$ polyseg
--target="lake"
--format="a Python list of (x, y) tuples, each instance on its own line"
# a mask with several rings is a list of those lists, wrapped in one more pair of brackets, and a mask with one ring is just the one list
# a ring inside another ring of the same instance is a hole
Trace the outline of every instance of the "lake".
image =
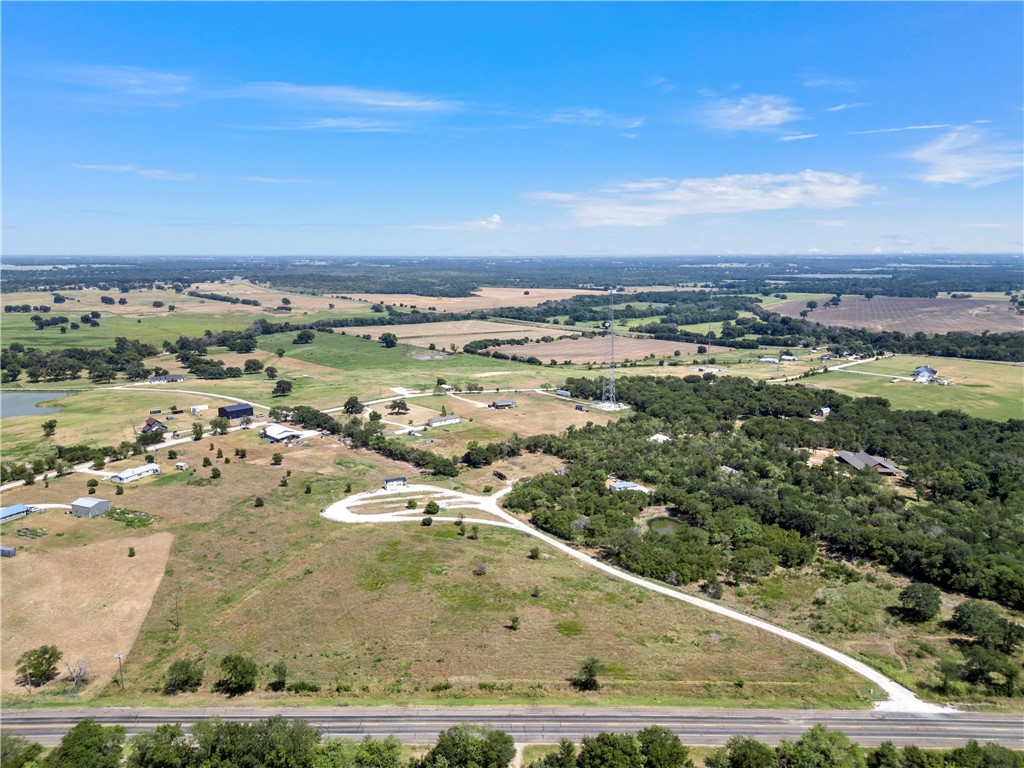
[(61, 407), (37, 407), (37, 403), (58, 399), (68, 396), (69, 392), (41, 391), (5, 391), (0, 393), (0, 418), (4, 418), (31, 415), (42, 415), (61, 411)]

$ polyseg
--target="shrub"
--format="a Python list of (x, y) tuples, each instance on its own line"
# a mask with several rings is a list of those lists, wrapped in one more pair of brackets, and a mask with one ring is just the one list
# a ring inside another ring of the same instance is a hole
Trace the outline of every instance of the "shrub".
[[(482, 563), (479, 563), (474, 567), (473, 574), (477, 576), (482, 576), (486, 575), (487, 571), (486, 565)], [(430, 519), (429, 517), (424, 519)]]
[(573, 687), (580, 691), (595, 691), (600, 690), (601, 685), (597, 677), (601, 670), (601, 665), (599, 660), (594, 657), (590, 657), (583, 662), (577, 675), (570, 682)]
[(176, 451), (172, 449), (168, 451), (167, 456), (168, 460), (174, 460), (178, 458), (178, 455)]
[(124, 490), (123, 486), (119, 485), (118, 484), (115, 491), (115, 495), (122, 495), (124, 494)]
[(136, 551), (134, 547), (130, 546), (128, 549), (128, 557), (133, 559), (136, 555)]
[(432, 526), (433, 518), (428, 516), (421, 519), (421, 526), (427, 527)]
[(222, 658), (220, 665), (221, 669), (224, 673), (224, 677), (217, 681), (214, 686), (215, 691), (225, 693), (231, 698), (255, 690), (258, 671), (257, 663), (250, 658), (237, 654), (230, 654)]
[(274, 453), (272, 457), (272, 465), (278, 466), (282, 464), (284, 456), (280, 453)]
[(221, 470), (215, 467), (211, 471), (211, 479), (219, 479), (221, 476)]
[(166, 695), (173, 695), (183, 692), (194, 692), (200, 687), (205, 673), (200, 659), (184, 658), (176, 661), (171, 664), (165, 676), (163, 692)]
[(540, 550), (539, 546), (533, 546), (530, 550), (528, 557), (532, 560), (538, 560), (540, 557)]
[(254, 507), (259, 508), (264, 506), (265, 502), (263, 498), (259, 496), (257, 496), (254, 501)]

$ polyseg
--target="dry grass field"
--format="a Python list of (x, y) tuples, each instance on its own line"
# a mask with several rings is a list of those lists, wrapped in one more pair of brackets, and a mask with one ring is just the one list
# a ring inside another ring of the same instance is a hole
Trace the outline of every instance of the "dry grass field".
[[(977, 333), (987, 330), (993, 332), (1024, 331), (1024, 318), (1009, 311), (1011, 306), (1005, 296), (1000, 300), (985, 300), (937, 298), (933, 299), (878, 296), (868, 300), (861, 296), (843, 296), (838, 308), (825, 308), (820, 300), (819, 307), (811, 312), (808, 319), (829, 326), (840, 326), (912, 333), (942, 334), (952, 331), (965, 331)], [(787, 302), (771, 307), (772, 311), (795, 319), (806, 307), (806, 301), (802, 299)]]
[(518, 339), (525, 338), (536, 339), (546, 336), (568, 335), (572, 331), (554, 327), (549, 328), (499, 322), (475, 320), (466, 320), (405, 325), (377, 326), (362, 327), (357, 329), (347, 329), (352, 334), (370, 334), (374, 340), (386, 332), (394, 333), (401, 343), (424, 347), (434, 343), (438, 349), (447, 350), (453, 343), (460, 352), (465, 344), (478, 339), (498, 338), (507, 339)]
[[(173, 538), (171, 532), (125, 536), (121, 524), (110, 520), (81, 521), (55, 509), (4, 526), (3, 541), (8, 545), (28, 544), (30, 549), (20, 551), (16, 558), (2, 560), (2, 654), (0, 658), (0, 692), (5, 697), (27, 694), (26, 689), (15, 685), (17, 658), (26, 651), (45, 644), (57, 645), (68, 662), (86, 661), (94, 679), (105, 683), (117, 673), (116, 653), (125, 653), (132, 647), (164, 573)], [(66, 538), (85, 526), (107, 529), (112, 538), (84, 545), (48, 547), (60, 533)], [(47, 538), (31, 541), (6, 534), (10, 529), (27, 525), (49, 529)], [(128, 546), (135, 547), (136, 557), (128, 557)]]
[(472, 297), (435, 297), (412, 294), (358, 293), (344, 295), (353, 300), (370, 303), (382, 303), (397, 306), (401, 305), (423, 309), (434, 307), (439, 311), (458, 312), (508, 306), (536, 306), (546, 301), (558, 300), (580, 295), (592, 295), (605, 293), (601, 291), (574, 289), (481, 287)]
[[(570, 339), (546, 343), (536, 342), (520, 346), (496, 348), (504, 354), (514, 354), (524, 357), (535, 356), (544, 361), (555, 359), (561, 362), (569, 359), (574, 363), (594, 363), (603, 362), (608, 359), (609, 342), (607, 338), (601, 337)], [(641, 360), (652, 354), (658, 358), (672, 357), (678, 349), (681, 357), (690, 358), (697, 354), (697, 344), (618, 336), (615, 341), (616, 361)], [(709, 353), (713, 354), (727, 349), (713, 345), (708, 347)]]

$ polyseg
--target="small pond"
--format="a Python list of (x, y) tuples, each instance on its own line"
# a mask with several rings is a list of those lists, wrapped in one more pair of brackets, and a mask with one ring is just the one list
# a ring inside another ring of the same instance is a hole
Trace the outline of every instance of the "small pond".
[(69, 392), (41, 391), (5, 391), (0, 393), (0, 418), (34, 415), (42, 415), (61, 411), (61, 407), (37, 407), (36, 403), (54, 400), (68, 396)]
[(658, 516), (647, 521), (647, 525), (650, 530), (656, 533), (663, 534), (674, 534), (687, 527), (685, 523), (672, 517), (664, 516)]

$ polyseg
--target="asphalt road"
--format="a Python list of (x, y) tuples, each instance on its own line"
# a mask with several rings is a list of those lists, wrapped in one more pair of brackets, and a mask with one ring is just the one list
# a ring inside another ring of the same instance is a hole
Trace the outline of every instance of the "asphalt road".
[(187, 726), (197, 720), (217, 716), (233, 721), (250, 722), (274, 715), (307, 719), (326, 736), (353, 738), (395, 736), (409, 744), (433, 743), (439, 731), (463, 722), (488, 725), (507, 731), (519, 744), (554, 743), (563, 737), (575, 740), (604, 731), (631, 732), (655, 723), (672, 729), (689, 745), (722, 745), (733, 735), (745, 735), (773, 745), (784, 739), (795, 739), (817, 722), (841, 731), (864, 746), (874, 746), (888, 739), (897, 745), (915, 744), (923, 748), (949, 748), (972, 740), (997, 742), (1014, 749), (1024, 749), (1024, 714), (955, 713), (911, 714), (868, 711), (766, 710), (730, 710), (655, 708), (473, 707), (209, 708), (95, 708), (5, 710), (0, 714), (2, 730), (53, 746), (80, 719), (91, 718), (105, 725), (123, 724), (129, 735), (150, 730), (163, 723), (180, 723)]

